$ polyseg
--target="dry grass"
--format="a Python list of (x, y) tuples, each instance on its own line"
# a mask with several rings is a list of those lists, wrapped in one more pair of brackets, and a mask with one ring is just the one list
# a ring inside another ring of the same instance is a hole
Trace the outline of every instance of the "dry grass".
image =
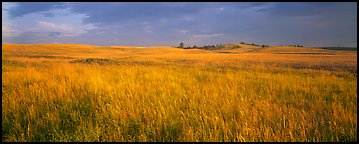
[(225, 53), (192, 49), (186, 50), (163, 47), (159, 48), (101, 47), (82, 45), (20, 45), (4, 44), (2, 50), (2, 140), (15, 142), (24, 141), (330, 141), (334, 142), (357, 141), (357, 97), (356, 52), (330, 52), (330, 55), (304, 54), (302, 49), (301, 54), (278, 54), (271, 52), (239, 52), (235, 49)]

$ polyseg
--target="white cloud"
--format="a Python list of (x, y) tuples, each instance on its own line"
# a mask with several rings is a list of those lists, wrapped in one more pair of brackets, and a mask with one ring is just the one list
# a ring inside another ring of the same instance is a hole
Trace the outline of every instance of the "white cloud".
[(61, 34), (61, 36), (78, 36), (82, 34), (87, 33), (87, 30), (94, 28), (92, 27), (79, 27), (72, 25), (64, 23), (55, 23), (43, 21), (38, 21), (38, 27), (36, 27), (32, 30), (40, 31), (51, 32), (60, 32)]
[(153, 28), (151, 24), (151, 22), (147, 21), (143, 21), (145, 22), (141, 22), (140, 25), (142, 25), (142, 28), (145, 33), (152, 33), (153, 32)]
[(149, 25), (143, 27), (144, 32), (149, 33), (153, 32), (153, 30), (152, 26), (147, 26)]
[(9, 19), (8, 12), (7, 13), (6, 9), (13, 6), (12, 4), (6, 3), (2, 3), (2, 32), (2, 38), (7, 37), (12, 37), (17, 36), (19, 35), (19, 31), (14, 28), (13, 26), (13, 22)]
[(177, 34), (183, 34), (184, 35), (189, 33), (190, 31), (182, 29), (178, 29), (180, 30), (173, 30), (173, 32), (175, 32)]
[(221, 7), (219, 7), (213, 8), (216, 13), (220, 13), (225, 11), (226, 9), (227, 11), (227, 8), (223, 6)]
[[(82, 20), (87, 16), (82, 14), (74, 14), (68, 9), (54, 9), (50, 11), (38, 12), (30, 13), (25, 16), (21, 17), (9, 18), (8, 9), (10, 5), (5, 5), (6, 6), (4, 9), (4, 4), (3, 2), (2, 15), (2, 31), (3, 35), (2, 36), (3, 40), (8, 41), (18, 41), (20, 37), (28, 36), (29, 33), (34, 33), (38, 34), (31, 37), (37, 37), (42, 36), (41, 40), (42, 39), (46, 39), (55, 38), (51, 36), (55, 36), (59, 38), (79, 36), (85, 34), (90, 30), (97, 28), (92, 24), (83, 24)], [(45, 16), (46, 12), (53, 16)]]
[(46, 30), (57, 31), (67, 32), (70, 31), (74, 31), (74, 28), (73, 28), (67, 24), (57, 24), (49, 22), (43, 21), (39, 21), (38, 23), (40, 27)]
[(11, 22), (6, 18), (3, 15), (2, 20), (2, 33), (4, 38), (4, 36), (9, 37), (11, 37), (19, 35), (19, 32), (16, 30), (11, 26)]
[(252, 11), (258, 11), (272, 8), (273, 6), (274, 8), (274, 4), (272, 3), (268, 3), (264, 5), (258, 5), (246, 8), (247, 10)]

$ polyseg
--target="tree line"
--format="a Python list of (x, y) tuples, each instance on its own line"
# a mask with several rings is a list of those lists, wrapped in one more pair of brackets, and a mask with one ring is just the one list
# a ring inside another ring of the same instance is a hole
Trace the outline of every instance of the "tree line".
[[(200, 49), (211, 50), (224, 48), (224, 45), (223, 44), (207, 45), (201, 46), (193, 45), (192, 47), (190, 46), (186, 47), (185, 48), (184, 43), (180, 43), (178, 47), (176, 48), (191, 49)], [(261, 46), (262, 48), (267, 47), (269, 47), (269, 45), (260, 45), (252, 43), (239, 42), (242, 44), (257, 46)], [(288, 46), (299, 47), (303, 47), (303, 45), (279, 45), (282, 46)], [(234, 46), (234, 48), (240, 48), (240, 46)]]
[(251, 45), (256, 46), (261, 46), (262, 48), (267, 47), (269, 47), (269, 45), (263, 45), (265, 44), (261, 45), (256, 44), (252, 43), (249, 43), (241, 42), (241, 44)]
[[(241, 44), (251, 45), (255, 46), (268, 47), (270, 46), (268, 45), (260, 45), (252, 43), (249, 43), (241, 42)], [(303, 47), (303, 45), (279, 45), (282, 46), (288, 46), (299, 47)]]
[(223, 44), (207, 45), (201, 46), (194, 45), (191, 47), (192, 46), (185, 47), (183, 43), (179, 43), (181, 44), (176, 48), (191, 49), (203, 49), (207, 50), (218, 49), (225, 47), (224, 46)]

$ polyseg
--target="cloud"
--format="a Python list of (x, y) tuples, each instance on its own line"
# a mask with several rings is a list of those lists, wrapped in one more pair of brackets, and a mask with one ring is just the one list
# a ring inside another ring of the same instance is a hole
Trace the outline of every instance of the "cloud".
[(44, 13), (44, 16), (47, 17), (52, 17), (56, 16), (52, 13), (46, 12), (48, 13)]
[(48, 36), (58, 36), (62, 34), (59, 32), (48, 32)]
[(188, 34), (190, 32), (187, 30), (179, 29), (181, 30), (175, 30), (173, 31), (177, 34)]
[(9, 34), (13, 34), (14, 33), (14, 29), (11, 28), (11, 25), (8, 20), (4, 17), (2, 17), (2, 33), (8, 35)]
[(15, 29), (11, 26), (11, 22), (10, 24), (9, 21), (2, 19), (2, 37), (10, 37), (17, 36), (20, 32)]
[[(78, 36), (84, 34), (95, 27), (89, 24), (81, 24), (84, 15), (71, 13), (68, 8), (63, 7), (59, 7), (60, 3), (3, 3), (2, 13), (2, 21), (3, 25), (2, 26), (3, 36), (4, 40), (15, 39), (18, 37), (29, 36), (29, 34), (34, 33), (38, 36), (42, 33), (41, 36), (50, 36), (71, 37)], [(32, 9), (40, 8), (36, 10), (32, 10)], [(21, 14), (17, 12), (21, 10)], [(9, 16), (12, 14), (13, 17)]]
[(17, 2), (14, 7), (8, 10), (10, 18), (19, 17), (24, 16), (24, 15), (36, 12), (47, 11), (51, 9), (58, 8), (62, 8), (66, 7), (66, 3), (56, 2)]
[(20, 33), (19, 31), (15, 29), (13, 25), (14, 25), (9, 18), (8, 13), (4, 8), (6, 8), (6, 6), (3, 6), (2, 13), (2, 38), (7, 37), (11, 37), (16, 36)]
[(222, 36), (225, 34), (197, 34), (192, 36), (195, 38), (206, 38), (217, 37)]
[[(39, 27), (33, 29), (33, 30), (38, 31), (55, 32), (61, 33), (61, 36), (78, 36), (82, 34), (87, 33), (88, 28), (84, 27), (76, 27), (72, 25), (64, 23), (54, 23), (43, 21), (39, 21), (38, 23)], [(59, 35), (58, 33), (57, 35)]]
[(94, 3), (71, 3), (71, 8), (73, 12), (80, 13), (87, 15), (88, 17), (84, 19), (84, 23), (113, 23), (131, 21), (135, 20), (148, 21), (166, 18), (179, 18), (183, 15), (193, 14), (201, 10), (204, 5), (197, 3), (162, 3), (153, 2), (149, 3), (101, 3), (101, 5)]
[(8, 39), (8, 42), (13, 43), (48, 43), (48, 39), (49, 39), (48, 35), (43, 33), (37, 32), (22, 32), (22, 33), (10, 39)]
[(152, 22), (146, 21), (141, 23), (140, 24), (142, 28), (145, 33), (152, 33), (153, 31), (153, 27), (151, 23)]
[[(171, 3), (163, 2), (141, 3), (72, 3), (10, 3), (16, 6), (3, 8), (3, 32), (6, 36), (5, 40), (12, 38), (19, 42), (21, 40), (35, 42), (37, 37), (42, 42), (48, 41), (82, 43), (109, 45), (176, 45), (180, 42), (197, 45), (244, 41), (277, 45), (284, 44), (296, 44), (311, 45), (327, 43), (329, 45), (356, 44), (357, 26), (356, 3), (278, 3), (248, 2), (243, 3), (235, 2), (224, 2), (198, 3), (181, 2)], [(4, 11), (9, 15), (4, 18)]]
[(270, 7), (263, 9), (260, 10), (261, 12), (266, 13), (272, 15), (283, 17), (300, 16), (308, 16), (319, 15), (336, 14), (351, 13), (358, 8), (354, 5), (356, 5), (355, 3), (331, 2), (325, 2), (327, 3), (319, 2), (280, 2), (278, 3), (274, 3), (270, 4)]
[(69, 26), (65, 24), (57, 24), (43, 21), (39, 21), (38, 23), (40, 26), (42, 28), (46, 30), (53, 30), (66, 31), (70, 31), (75, 30)]

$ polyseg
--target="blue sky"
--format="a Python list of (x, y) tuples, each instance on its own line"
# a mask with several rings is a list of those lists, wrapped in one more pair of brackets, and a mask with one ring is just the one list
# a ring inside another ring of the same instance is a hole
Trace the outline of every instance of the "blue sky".
[(2, 2), (2, 37), (3, 43), (79, 43), (95, 45), (135, 45), (140, 46), (163, 45), (177, 46), (181, 41), (186, 45), (198, 45), (241, 42), (276, 45), (300, 44), (306, 46), (342, 46), (357, 47), (357, 3), (343, 2), (314, 3), (310, 2), (291, 2), (287, 3), (279, 2), (228, 2), (224, 3), (220, 2), (140, 2), (136, 3), (124, 2), (111, 2), (102, 3), (98, 2), (86, 3), (22, 2), (17, 3), (11, 2)]

